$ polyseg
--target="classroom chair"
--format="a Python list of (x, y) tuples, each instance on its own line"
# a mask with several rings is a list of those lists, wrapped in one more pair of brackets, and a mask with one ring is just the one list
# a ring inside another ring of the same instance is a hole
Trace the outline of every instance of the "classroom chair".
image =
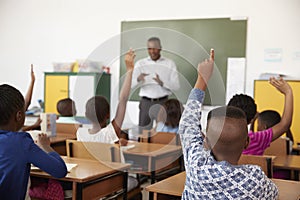
[(56, 132), (59, 133), (63, 133), (72, 134), (76, 135), (76, 133), (78, 129), (78, 128), (82, 126), (81, 124), (71, 123), (56, 123)]
[(290, 154), (290, 140), (288, 138), (284, 137), (279, 137), (281, 138), (278, 138), (272, 142), (271, 143), (269, 147), (264, 151), (264, 155), (268, 155), (277, 156), (287, 155)]
[(261, 168), (268, 177), (271, 178), (273, 177), (273, 169), (272, 156), (262, 156), (250, 155), (246, 155), (242, 154), (238, 162), (239, 165), (243, 165), (247, 164), (256, 165), (260, 166)]
[[(120, 148), (116, 144), (112, 144), (96, 142), (83, 142), (75, 140), (68, 140), (66, 141), (67, 147), (67, 156), (70, 157), (90, 159), (101, 161), (116, 162), (121, 162), (122, 158), (122, 156), (120, 152)], [(141, 200), (142, 198), (140, 183), (134, 177), (130, 176), (128, 176), (128, 184), (129, 186), (127, 194), (127, 199), (130, 200)], [(108, 198), (111, 199), (111, 198), (120, 200), (123, 198), (119, 197), (115, 198), (115, 194), (113, 197)]]
[(144, 130), (142, 136), (139, 137), (138, 141), (143, 142), (153, 143), (164, 144), (177, 145), (181, 145), (179, 135), (175, 133), (169, 132), (157, 132), (153, 130)]

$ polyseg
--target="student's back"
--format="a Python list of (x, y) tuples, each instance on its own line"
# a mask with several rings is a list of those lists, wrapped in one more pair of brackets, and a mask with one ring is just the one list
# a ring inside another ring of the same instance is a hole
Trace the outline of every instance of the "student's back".
[(276, 186), (263, 172), (260, 167), (252, 165), (237, 165), (243, 149), (247, 147), (248, 143), (248, 138), (246, 117), (243, 111), (238, 108), (229, 106), (216, 108), (208, 113), (206, 133), (205, 139), (201, 131), (201, 108), (205, 94), (206, 85), (212, 73), (214, 64), (214, 52), (211, 50), (211, 59), (203, 62), (198, 65), (198, 77), (194, 88), (191, 92), (181, 119), (179, 128), (179, 132), (181, 140), (186, 172), (186, 181), (184, 191), (182, 195), (182, 200), (217, 199), (276, 199), (278, 195), (278, 191)]
[[(86, 110), (85, 114), (92, 124), (90, 129), (85, 127), (79, 128), (77, 132), (77, 140), (82, 141), (95, 142), (110, 143), (114, 143), (118, 142), (122, 135), (121, 127), (125, 116), (126, 106), (130, 92), (131, 86), (132, 73), (133, 71), (135, 54), (133, 50), (130, 50), (125, 57), (126, 68), (127, 70), (125, 79), (122, 88), (120, 92), (119, 102), (117, 108), (116, 114), (113, 120), (107, 126), (107, 122), (110, 117), (110, 106), (108, 102), (105, 97), (101, 96), (95, 96), (89, 99), (86, 104)], [(125, 145), (128, 142), (125, 140), (120, 140), (120, 143)]]
[(24, 199), (26, 193), (31, 164), (31, 163), (53, 176), (57, 178), (60, 178), (65, 176), (67, 172), (65, 164), (58, 154), (50, 147), (50, 141), (45, 134), (38, 135), (37, 144), (34, 142), (29, 134), (25, 132), (18, 132), (24, 123), (25, 117), (24, 99), (21, 93), (16, 89), (8, 85), (0, 85), (0, 173), (0, 198), (5, 200), (18, 199)]
[(58, 119), (57, 118), (56, 123), (79, 123), (75, 118), (77, 112), (76, 109), (75, 103), (72, 99), (68, 98), (66, 98), (59, 100), (57, 103), (57, 110), (60, 115)]
[[(258, 132), (249, 131), (250, 144), (249, 144), (248, 148), (243, 151), (243, 154), (258, 155), (263, 155), (266, 148), (270, 146), (270, 143), (276, 139), (289, 130), (292, 121), (293, 111), (293, 93), (291, 88), (289, 84), (281, 78), (279, 79), (271, 78), (269, 83), (273, 86), (279, 91), (284, 94), (285, 98), (284, 108), (282, 118), (280, 122), (269, 128), (265, 130), (257, 131)], [(232, 97), (227, 105), (234, 106), (240, 108), (245, 112), (247, 119), (247, 123), (250, 124), (254, 119), (257, 111), (256, 109), (256, 105), (252, 97), (243, 94), (239, 94)]]

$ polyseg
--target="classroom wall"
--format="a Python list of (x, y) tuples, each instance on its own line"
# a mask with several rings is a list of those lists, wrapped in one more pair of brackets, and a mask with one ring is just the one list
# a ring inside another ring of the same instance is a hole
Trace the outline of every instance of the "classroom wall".
[[(37, 99), (43, 98), (43, 71), (52, 71), (52, 61), (72, 61), (79, 58), (83, 59), (88, 57), (92, 51), (102, 44), (120, 33), (121, 21), (126, 20), (186, 19), (197, 18), (211, 18), (244, 16), (248, 18), (247, 48), (246, 53), (247, 57), (246, 82), (245, 90), (249, 95), (253, 95), (253, 82), (262, 72), (278, 72), (293, 76), (300, 77), (300, 59), (293, 58), (293, 54), (300, 51), (300, 11), (300, 0), (263, 0), (247, 0), (241, 1), (237, 0), (185, 1), (175, 2), (171, 0), (154, 0), (146, 2), (137, 0), (125, 1), (112, 0), (108, 1), (87, 0), (0, 0), (0, 60), (1, 66), (0, 81), (15, 85), (25, 94), (29, 81), (29, 67), (32, 62), (35, 66), (35, 70), (37, 78), (33, 99), (33, 105), (37, 105)], [(264, 51), (269, 48), (282, 48), (282, 62), (264, 62)], [(111, 71), (113, 75), (111, 84), (117, 83), (119, 75), (118, 62), (114, 62)], [(117, 91), (112, 91), (112, 103), (113, 111), (117, 98)], [(139, 113), (134, 102), (131, 106), (135, 113)]]

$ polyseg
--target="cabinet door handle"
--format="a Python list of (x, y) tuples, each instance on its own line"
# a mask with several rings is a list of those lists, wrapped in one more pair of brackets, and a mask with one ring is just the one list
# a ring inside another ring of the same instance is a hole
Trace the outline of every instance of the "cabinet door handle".
[(69, 90), (61, 89), (60, 92), (67, 93), (68, 91)]

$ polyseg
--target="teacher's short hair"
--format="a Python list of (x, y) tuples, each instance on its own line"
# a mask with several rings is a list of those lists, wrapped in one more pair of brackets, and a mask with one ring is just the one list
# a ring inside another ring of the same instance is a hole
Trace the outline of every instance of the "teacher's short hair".
[(162, 47), (161, 44), (160, 39), (157, 37), (152, 37), (148, 39), (148, 42), (153, 42), (151, 41), (156, 42), (158, 43), (160, 47)]

